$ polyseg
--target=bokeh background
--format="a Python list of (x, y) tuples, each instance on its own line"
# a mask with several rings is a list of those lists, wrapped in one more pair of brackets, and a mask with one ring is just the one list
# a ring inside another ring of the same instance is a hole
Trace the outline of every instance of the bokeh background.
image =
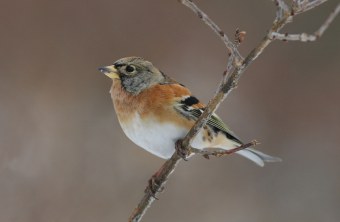
[[(138, 0), (99, 0), (95, 1), (65, 0), (54, 1), (32, 0), (2, 0), (0, 7), (0, 222), (59, 222), (126, 221), (142, 195), (148, 179), (164, 161), (142, 150), (127, 139), (120, 128), (108, 92), (112, 82), (99, 72), (96, 67), (110, 64), (122, 57), (134, 55), (145, 57), (166, 73), (190, 88), (205, 104), (214, 93), (226, 64), (227, 52), (219, 38), (190, 11), (176, 1)], [(320, 40), (313, 43), (275, 42), (254, 62), (241, 79), (239, 86), (221, 106), (218, 113), (244, 141), (256, 139), (262, 142), (258, 149), (283, 159), (283, 163), (269, 164), (262, 168), (237, 155), (208, 161), (198, 156), (180, 164), (168, 183), (166, 189), (145, 216), (144, 221), (228, 221), (237, 222), (252, 221), (301, 222), (308, 221), (339, 222), (340, 217), (340, 19), (339, 16)], [(271, 1), (229, 0), (197, 1), (196, 2), (232, 37), (236, 28), (247, 31), (246, 39), (240, 48), (244, 55), (257, 45), (269, 27), (275, 14), (275, 6)], [(283, 31), (293, 33), (315, 31), (339, 1), (333, 0), (299, 17)]]

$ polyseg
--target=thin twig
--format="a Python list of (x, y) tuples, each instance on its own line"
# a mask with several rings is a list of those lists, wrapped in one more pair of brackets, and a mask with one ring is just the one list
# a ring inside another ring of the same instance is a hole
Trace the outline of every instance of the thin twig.
[(247, 143), (240, 146), (229, 150), (221, 149), (212, 149), (210, 148), (201, 150), (203, 149), (201, 149), (191, 148), (191, 151), (196, 154), (200, 154), (204, 157), (208, 159), (209, 159), (209, 156), (214, 156), (219, 157), (232, 154), (236, 152), (256, 145), (259, 144), (256, 140)]
[(289, 41), (302, 41), (300, 42), (314, 41), (321, 37), (329, 26), (340, 12), (340, 3), (339, 3), (334, 10), (328, 17), (325, 21), (316, 32), (313, 33), (315, 34), (300, 33), (302, 34), (287, 34), (289, 33), (283, 34), (276, 32), (271, 33), (271, 37), (278, 40)]
[(275, 3), (277, 7), (276, 15), (276, 19), (279, 20), (284, 18), (285, 17), (289, 14), (290, 14), (290, 11), (288, 6), (284, 0), (275, 0)]
[[(205, 110), (188, 133), (183, 140), (178, 141), (175, 145), (179, 145), (181, 149), (190, 151), (190, 145), (195, 136), (202, 128), (205, 125), (212, 114), (229, 94), (236, 86), (242, 74), (249, 66), (263, 51), (274, 39), (272, 38), (272, 34), (280, 31), (281, 28), (291, 20), (294, 13), (288, 13), (287, 7), (283, 0), (277, 1), (278, 10), (274, 21), (271, 28), (258, 45), (243, 60), (236, 46), (220, 28), (200, 9), (190, 0), (181, 0), (179, 1), (190, 9), (217, 34), (219, 35), (229, 51), (230, 56), (228, 60), (227, 70), (224, 73), (223, 78), (218, 87), (217, 91), (206, 107)], [(133, 212), (129, 220), (135, 222), (139, 222), (154, 200), (157, 193), (162, 191), (170, 175), (178, 164), (181, 159), (176, 151), (171, 158), (166, 161), (157, 173), (157, 177), (153, 179), (157, 185), (155, 190), (150, 190), (150, 187), (147, 188), (143, 198)], [(302, 4), (305, 0), (300, 1), (296, 0), (293, 7), (290, 11), (291, 12), (300, 13), (311, 9), (324, 2), (324, 0), (314, 1)]]
[(302, 13), (303, 13), (312, 9), (318, 6), (327, 1), (328, 0), (295, 0), (293, 1), (292, 10), (292, 14), (295, 15)]
[(229, 55), (234, 55), (235, 60), (233, 61), (237, 62), (241, 61), (243, 59), (242, 56), (238, 50), (236, 45), (229, 38), (225, 33), (215, 22), (211, 20), (209, 16), (205, 13), (191, 0), (179, 0), (179, 2), (191, 9), (198, 17), (216, 33), (221, 39), (224, 43), (227, 49), (228, 49)]

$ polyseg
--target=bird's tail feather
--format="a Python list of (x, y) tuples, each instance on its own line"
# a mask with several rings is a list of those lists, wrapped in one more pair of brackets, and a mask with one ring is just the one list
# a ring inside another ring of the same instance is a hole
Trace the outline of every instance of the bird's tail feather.
[(263, 167), (265, 162), (278, 162), (282, 161), (280, 158), (271, 156), (257, 150), (250, 148), (246, 148), (246, 149), (235, 152), (249, 159), (254, 162), (258, 165), (262, 167)]

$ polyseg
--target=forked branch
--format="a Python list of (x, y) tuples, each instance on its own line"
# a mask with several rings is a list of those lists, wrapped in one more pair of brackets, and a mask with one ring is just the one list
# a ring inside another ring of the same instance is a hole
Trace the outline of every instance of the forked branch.
[(319, 28), (317, 31), (312, 34), (303, 33), (299, 34), (290, 34), (286, 33), (284, 34), (276, 32), (271, 33), (271, 37), (274, 39), (286, 41), (300, 41), (302, 42), (315, 41), (323, 35), (326, 30), (336, 17), (339, 13), (340, 11), (340, 3), (339, 3), (334, 10), (328, 17), (324, 22)]
[[(288, 6), (284, 0), (275, 0), (277, 8), (276, 16), (270, 29), (259, 43), (244, 59), (237, 48), (237, 44), (234, 43), (192, 0), (179, 0), (182, 4), (186, 6), (191, 10), (220, 37), (226, 46), (229, 53), (229, 56), (226, 69), (223, 74), (223, 77), (214, 96), (209, 102), (205, 110), (185, 137), (176, 144), (181, 147), (180, 148), (189, 152), (198, 151), (196, 150), (191, 150), (190, 144), (196, 135), (202, 128), (205, 125), (212, 114), (229, 94), (237, 85), (240, 78), (243, 73), (249, 66), (263, 51), (273, 40), (281, 38), (279, 32), (283, 26), (292, 21), (293, 17), (298, 14), (305, 12), (325, 2), (327, 0), (294, 0), (291, 7)], [(129, 221), (137, 222), (141, 220), (142, 217), (155, 199), (155, 195), (163, 190), (164, 186), (177, 165), (182, 158), (175, 152), (171, 158), (165, 162), (152, 179), (153, 179), (155, 185), (151, 191), (150, 185), (146, 189), (143, 197), (129, 219)], [(321, 36), (340, 11), (340, 3), (316, 33)], [(255, 144), (250, 143), (233, 150), (236, 151)], [(202, 151), (201, 155), (205, 156), (214, 155), (213, 153), (205, 153)]]

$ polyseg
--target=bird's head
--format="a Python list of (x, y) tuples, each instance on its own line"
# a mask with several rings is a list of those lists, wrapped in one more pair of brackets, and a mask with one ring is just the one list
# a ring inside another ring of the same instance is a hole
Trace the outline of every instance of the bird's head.
[(164, 80), (164, 76), (151, 62), (147, 61), (142, 58), (138, 57), (127, 57), (118, 60), (111, 65), (99, 68), (99, 70), (114, 81), (119, 81), (124, 89), (128, 92), (136, 95), (153, 85), (160, 83)]

